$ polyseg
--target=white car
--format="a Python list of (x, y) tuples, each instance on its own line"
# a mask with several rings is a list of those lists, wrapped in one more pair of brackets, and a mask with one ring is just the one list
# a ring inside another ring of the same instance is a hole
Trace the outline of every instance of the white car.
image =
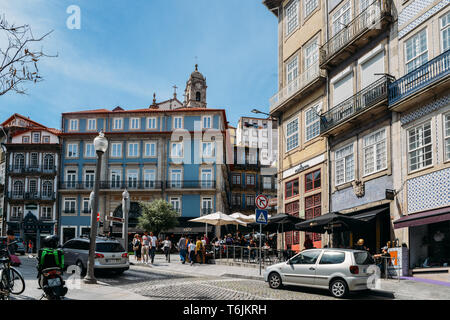
[(334, 297), (341, 298), (345, 296), (351, 291), (369, 290), (368, 283), (368, 278), (374, 273), (375, 263), (370, 253), (366, 251), (348, 249), (332, 248), (326, 248), (324, 249), (313, 249), (305, 250), (285, 262), (280, 263), (267, 267), (264, 274), (264, 280), (269, 283), (270, 287), (274, 289), (281, 288), (283, 284), (288, 285), (294, 285), (329, 289), (331, 293)]

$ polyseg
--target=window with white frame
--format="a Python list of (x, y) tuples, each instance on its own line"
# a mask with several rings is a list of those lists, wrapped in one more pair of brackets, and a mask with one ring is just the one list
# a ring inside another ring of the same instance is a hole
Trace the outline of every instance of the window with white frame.
[(72, 144), (67, 144), (67, 153), (66, 157), (69, 158), (74, 158), (78, 157), (78, 144), (70, 143)]
[(39, 157), (38, 153), (31, 153), (30, 156), (30, 166), (33, 168), (37, 168), (39, 165)]
[(272, 187), (272, 178), (270, 177), (263, 177), (263, 188), (266, 189), (271, 189)]
[(213, 199), (210, 197), (203, 197), (201, 201), (201, 206), (202, 212), (201, 210), (201, 215), (205, 215), (210, 214), (212, 213), (213, 205)]
[(431, 122), (430, 121), (414, 127), (408, 130), (408, 163), (410, 172), (432, 165), (432, 147), (431, 126)]
[(74, 214), (76, 210), (76, 198), (64, 198), (63, 205), (64, 203), (64, 213), (67, 214)]
[(130, 129), (135, 130), (140, 128), (140, 119), (138, 118), (130, 118)]
[(37, 192), (37, 180), (33, 179), (30, 179), (28, 182), (28, 190), (31, 195), (35, 195)]
[(255, 185), (255, 175), (251, 174), (246, 174), (246, 185), (253, 185), (251, 186)]
[(69, 122), (69, 130), (72, 131), (77, 131), (78, 129), (78, 119), (70, 119)]
[(360, 12), (359, 10), (360, 14), (362, 12), (369, 7), (369, 6), (373, 0), (360, 0), (360, 6), (359, 8)]
[(88, 119), (87, 122), (88, 127), (87, 130), (91, 131), (95, 131), (96, 129), (96, 119)]
[(43, 136), (42, 142), (45, 143), (50, 143), (50, 136)]
[(203, 188), (211, 188), (213, 183), (213, 170), (209, 168), (207, 169), (201, 169), (201, 183)]
[(287, 84), (288, 84), (295, 80), (298, 76), (298, 57), (296, 54), (291, 60), (286, 63), (286, 78)]
[(112, 188), (121, 188), (121, 184), (122, 170), (120, 169), (111, 169), (110, 173), (111, 187)]
[(145, 148), (144, 153), (145, 157), (156, 157), (156, 142), (146, 142), (145, 144)]
[(112, 143), (111, 146), (111, 157), (115, 158), (119, 158), (122, 157), (122, 143)]
[(287, 5), (285, 9), (286, 25), (286, 35), (288, 35), (294, 31), (297, 27), (299, 23), (298, 6), (298, 0), (293, 0)]
[(87, 197), (83, 197), (82, 200), (83, 198), (82, 202), (83, 200), (82, 207), (82, 213), (84, 214), (88, 214), (90, 213), (89, 208), (89, 198)]
[(130, 169), (128, 170), (127, 171), (127, 182), (128, 188), (137, 188), (138, 174), (138, 169)]
[(445, 156), (445, 160), (450, 160), (450, 113), (445, 115), (444, 116), (444, 138), (445, 144), (444, 148)]
[(247, 208), (249, 206), (255, 206), (255, 195), (246, 195), (246, 204)]
[(155, 117), (150, 117), (148, 118), (147, 119), (147, 128), (150, 129), (156, 129), (157, 118)]
[(320, 134), (320, 119), (319, 114), (321, 106), (321, 104), (314, 106), (307, 110), (305, 116), (305, 133), (306, 141), (308, 141), (316, 137)]
[(113, 124), (112, 129), (114, 130), (118, 130), (122, 129), (122, 125), (123, 119), (121, 118), (113, 118)]
[(298, 147), (298, 139), (299, 141), (298, 134), (298, 119), (296, 118), (287, 123), (286, 130), (286, 151), (289, 151), (297, 147)]
[(442, 43), (442, 52), (444, 52), (450, 49), (450, 10), (448, 13), (443, 16), (440, 20), (441, 33)]
[(347, 182), (354, 180), (354, 160), (353, 143), (352, 143), (340, 149), (335, 152), (335, 177), (336, 185), (340, 185)]
[(29, 143), (30, 141), (30, 137), (28, 136), (23, 136), (22, 139), (22, 143)]
[(45, 198), (50, 198), (53, 194), (53, 182), (51, 181), (44, 181), (42, 185), (42, 196)]
[(33, 132), (32, 135), (32, 143), (40, 143), (40, 132)]
[(317, 8), (318, 4), (318, 0), (304, 0), (304, 7), (305, 17), (307, 17)]
[(305, 78), (307, 82), (311, 81), (316, 75), (317, 73), (318, 67), (317, 69), (318, 64), (317, 64), (319, 57), (319, 51), (318, 38), (316, 38), (310, 42), (304, 49), (304, 68), (306, 76)]
[(363, 153), (364, 175), (368, 175), (385, 169), (387, 168), (387, 150), (386, 129), (382, 129), (363, 137)]
[(170, 186), (173, 188), (180, 188), (182, 183), (182, 170), (180, 169), (171, 169), (170, 174)]
[(181, 142), (172, 142), (171, 145), (171, 157), (174, 158), (179, 158), (183, 157), (183, 143)]
[(351, 1), (347, 1), (344, 5), (333, 14), (332, 21), (332, 36), (336, 35), (341, 30), (350, 23), (351, 19)]
[(405, 43), (405, 50), (406, 74), (414, 70), (428, 61), (427, 35), (427, 30), (425, 29), (420, 32), (409, 39)]
[(128, 143), (128, 157), (138, 157), (139, 153), (139, 143)]
[(66, 171), (66, 187), (69, 188), (75, 188), (77, 179), (77, 171), (73, 169), (70, 169)]
[(42, 207), (41, 214), (41, 219), (44, 220), (51, 220), (52, 218), (52, 207)]
[(174, 117), (173, 122), (173, 128), (176, 129), (181, 129), (183, 126), (183, 117)]
[(14, 220), (19, 220), (21, 218), (22, 214), (22, 207), (20, 206), (13, 206), (11, 209), (11, 219)]
[(212, 142), (202, 142), (202, 154), (203, 158), (209, 158), (214, 157), (214, 143)]
[(212, 117), (210, 116), (203, 116), (202, 119), (202, 127), (203, 129), (212, 128)]
[(156, 170), (154, 169), (145, 169), (144, 172), (144, 187), (147, 188), (155, 188), (156, 172)]
[(180, 197), (170, 197), (170, 199), (169, 201), (175, 211), (179, 214), (181, 213), (181, 201)]
[(85, 143), (85, 157), (88, 158), (95, 158), (96, 156), (96, 151), (93, 143)]
[(84, 179), (85, 183), (85, 187), (89, 189), (93, 188), (94, 184), (95, 176), (95, 170), (91, 169), (88, 169), (86, 170), (85, 171)]

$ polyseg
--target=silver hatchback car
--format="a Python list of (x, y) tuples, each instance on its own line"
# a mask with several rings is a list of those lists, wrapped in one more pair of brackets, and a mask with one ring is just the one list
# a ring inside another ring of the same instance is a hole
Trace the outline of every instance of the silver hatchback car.
[(332, 248), (325, 249), (311, 249), (305, 250), (296, 255), (286, 262), (280, 263), (267, 267), (264, 274), (265, 281), (269, 283), (270, 287), (276, 289), (280, 288), (283, 284), (313, 287), (328, 289), (334, 297), (341, 298), (345, 296), (351, 291), (369, 290), (368, 283), (368, 279), (373, 273), (371, 265), (376, 266), (373, 258), (369, 252), (359, 250)]
[[(128, 254), (119, 241), (114, 239), (102, 237), (97, 237), (96, 244), (96, 254), (94, 268), (96, 270), (104, 270), (113, 271), (120, 274), (129, 269), (129, 261)], [(84, 274), (86, 270), (89, 253), (89, 246), (90, 242), (89, 238), (75, 238), (70, 240), (69, 240), (64, 244), (62, 248), (64, 252), (64, 263), (65, 267), (72, 265), (78, 265)]]

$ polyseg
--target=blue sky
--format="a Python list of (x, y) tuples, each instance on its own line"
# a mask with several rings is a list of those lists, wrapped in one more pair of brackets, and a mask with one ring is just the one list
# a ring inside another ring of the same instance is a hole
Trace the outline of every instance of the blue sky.
[[(154, 91), (159, 102), (171, 98), (173, 94), (173, 84), (178, 86), (178, 98), (182, 101), (186, 82), (196, 62), (207, 80), (208, 89), (207, 96), (208, 108), (226, 108), (229, 124), (236, 125), (240, 116), (252, 115), (249, 110), (256, 108), (268, 112), (268, 99), (277, 91), (277, 20), (262, 4), (260, 0), (90, 0), (1, 0), (0, 11), (10, 22), (30, 24), (36, 37), (50, 30), (55, 30), (42, 44), (48, 54), (58, 54), (58, 58), (49, 58), (41, 61), (39, 67), (46, 81), (36, 84), (26, 84), (27, 95), (9, 93), (0, 97), (0, 120), (6, 120), (14, 111), (50, 127), (60, 128), (61, 112), (102, 108), (111, 109), (119, 105), (126, 109), (147, 107), (152, 103)], [(70, 5), (78, 5), (81, 10), (81, 30), (71, 30), (66, 27), (66, 19), (71, 15), (65, 12)]]

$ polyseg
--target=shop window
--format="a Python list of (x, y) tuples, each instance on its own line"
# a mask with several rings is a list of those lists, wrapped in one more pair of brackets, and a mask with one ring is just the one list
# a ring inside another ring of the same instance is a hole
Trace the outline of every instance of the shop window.
[[(306, 197), (305, 198), (305, 219), (307, 220), (315, 218), (321, 215), (321, 193), (312, 196)], [(317, 233), (312, 233), (308, 232), (305, 234), (309, 235), (313, 242), (314, 241), (320, 241), (321, 239), (321, 235)]]

